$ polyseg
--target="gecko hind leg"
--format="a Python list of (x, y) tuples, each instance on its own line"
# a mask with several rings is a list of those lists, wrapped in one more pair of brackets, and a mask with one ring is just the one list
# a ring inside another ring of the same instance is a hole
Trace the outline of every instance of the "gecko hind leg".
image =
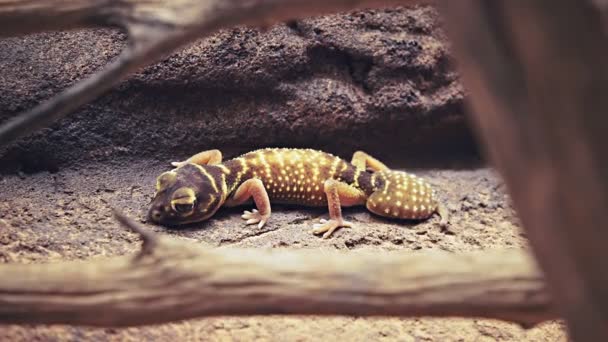
[(312, 232), (314, 234), (323, 234), (323, 238), (329, 238), (335, 230), (341, 227), (352, 227), (353, 223), (344, 220), (342, 216), (341, 206), (346, 206), (361, 205), (365, 203), (366, 197), (362, 191), (347, 184), (333, 179), (329, 179), (324, 182), (324, 191), (327, 198), (330, 220), (321, 220), (321, 224), (314, 224)]
[(384, 164), (377, 159), (362, 151), (356, 151), (353, 155), (351, 162), (355, 167), (361, 169), (366, 170), (369, 168), (370, 170), (375, 172), (380, 171), (386, 171), (390, 169)]
[(254, 178), (255, 179), (249, 179), (239, 186), (235, 192), (234, 196), (226, 201), (225, 205), (229, 207), (236, 206), (246, 203), (252, 197), (257, 208), (251, 211), (245, 210), (242, 219), (247, 220), (245, 225), (258, 224), (258, 228), (262, 228), (270, 217), (271, 213), (271, 207), (269, 197), (262, 181)]
[(172, 162), (171, 165), (175, 167), (180, 167), (186, 164), (191, 163), (202, 165), (214, 165), (222, 163), (222, 152), (216, 149), (212, 149), (214, 150), (209, 150), (203, 151), (192, 156), (185, 161), (177, 162)]

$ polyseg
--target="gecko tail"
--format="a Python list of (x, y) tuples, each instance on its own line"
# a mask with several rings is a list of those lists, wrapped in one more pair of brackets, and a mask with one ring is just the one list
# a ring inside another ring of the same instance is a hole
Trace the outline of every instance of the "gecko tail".
[(373, 213), (382, 216), (394, 218), (420, 220), (430, 218), (437, 210), (437, 203), (434, 192), (429, 183), (417, 176), (402, 171), (388, 170), (377, 172), (373, 174), (376, 179), (374, 192), (368, 198), (366, 205), (367, 209)]

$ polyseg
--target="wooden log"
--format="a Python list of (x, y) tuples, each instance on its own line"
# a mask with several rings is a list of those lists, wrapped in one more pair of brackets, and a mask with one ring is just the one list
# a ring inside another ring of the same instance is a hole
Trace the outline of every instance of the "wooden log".
[(567, 321), (572, 337), (580, 341), (608, 341), (608, 273), (604, 262), (608, 259), (606, 223), (608, 219), (608, 114), (608, 51), (599, 12), (589, 2), (573, 0), (516, 0), (510, 1), (467, 0), (445, 3), (444, 12), (465, 87), (469, 90), (474, 120), (491, 159), (504, 177), (540, 265), (545, 273), (556, 304)]
[(542, 278), (533, 262), (525, 252), (520, 250), (485, 251), (456, 254), (438, 251), (386, 253), (299, 251), (278, 251), (243, 249), (209, 249), (196, 244), (153, 235), (126, 218), (120, 217), (125, 224), (142, 234), (144, 241), (142, 252), (136, 256), (89, 261), (23, 265), (15, 264), (0, 265), (0, 323), (43, 324), (66, 324), (100, 326), (132, 326), (168, 322), (205, 316), (224, 315), (312, 314), (317, 315), (477, 317), (502, 319), (528, 326), (556, 317)]

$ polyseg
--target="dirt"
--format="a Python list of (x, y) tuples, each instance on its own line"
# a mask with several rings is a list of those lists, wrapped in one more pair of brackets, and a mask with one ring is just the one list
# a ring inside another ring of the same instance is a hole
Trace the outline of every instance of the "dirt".
[[(145, 223), (149, 228), (160, 234), (190, 239), (215, 246), (229, 245), (257, 248), (371, 250), (376, 251), (438, 249), (455, 252), (469, 250), (500, 248), (526, 248), (526, 238), (520, 227), (501, 180), (492, 170), (485, 168), (466, 169), (420, 169), (415, 172), (428, 178), (438, 189), (451, 214), (451, 228), (445, 231), (439, 227), (437, 217), (418, 224), (405, 224), (380, 218), (369, 213), (363, 207), (345, 210), (345, 218), (357, 224), (355, 228), (338, 230), (331, 239), (325, 240), (310, 234), (311, 224), (326, 214), (326, 210), (316, 209), (274, 207), (272, 220), (262, 229), (244, 225), (240, 217), (241, 208), (221, 210), (213, 219), (184, 230), (171, 230)], [(119, 255), (136, 251), (139, 247), (138, 237), (118, 225), (111, 216), (109, 208), (113, 205), (142, 220), (152, 195), (155, 176), (167, 168), (167, 164), (150, 162), (110, 167), (104, 164), (90, 165), (84, 168), (66, 169), (53, 174), (44, 172), (31, 175), (6, 175), (1, 178), (0, 217), (8, 226), (0, 235), (0, 261), (5, 262), (42, 262)], [(566, 339), (562, 325), (557, 322), (549, 322), (527, 330), (513, 324), (497, 321), (465, 319), (414, 319), (339, 317), (274, 317), (224, 317), (195, 320), (153, 327), (122, 329), (99, 329), (61, 326), (43, 327), (0, 327), (0, 338), (13, 341), (50, 340), (224, 340), (340, 340), (356, 341), (379, 340), (420, 341), (559, 341)]]

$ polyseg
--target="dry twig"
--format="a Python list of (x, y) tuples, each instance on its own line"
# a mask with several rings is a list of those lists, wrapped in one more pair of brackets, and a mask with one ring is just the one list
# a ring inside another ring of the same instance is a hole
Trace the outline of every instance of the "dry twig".
[(348, 253), (309, 251), (269, 251), (245, 249), (208, 249), (195, 244), (155, 235), (118, 213), (118, 220), (144, 238), (143, 252), (136, 256), (92, 261), (24, 265), (14, 264), (0, 265), (0, 323), (56, 323), (101, 326), (129, 326), (167, 322), (214, 315), (244, 315), (293, 314), (387, 316), (454, 316), (504, 319), (528, 326), (556, 317), (554, 313), (541, 276), (527, 254), (517, 250), (477, 252), (457, 254), (435, 251), (416, 253)]

